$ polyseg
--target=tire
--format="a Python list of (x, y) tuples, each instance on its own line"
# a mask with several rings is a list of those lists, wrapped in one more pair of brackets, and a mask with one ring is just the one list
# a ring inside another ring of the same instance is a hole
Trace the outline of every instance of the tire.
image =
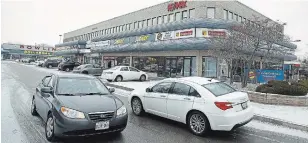
[(52, 68), (52, 65), (48, 65), (48, 68)]
[(131, 107), (134, 114), (138, 116), (142, 116), (144, 113), (143, 105), (142, 104), (141, 100), (137, 97), (133, 97), (132, 101), (131, 102)]
[(65, 68), (64, 68), (66, 72), (69, 72), (71, 70), (69, 69), (71, 68), (67, 67)]
[(37, 116), (38, 114), (36, 108), (35, 99), (33, 96), (32, 100), (31, 109), (31, 113), (33, 116)]
[[(210, 125), (208, 120), (206, 116), (202, 113), (198, 111), (194, 111), (192, 112), (188, 115), (187, 122), (188, 127), (193, 134), (199, 136), (203, 136), (207, 135), (207, 134), (210, 130)], [(197, 126), (202, 126), (202, 125), (204, 126), (200, 128), (202, 129), (198, 129)], [(199, 122), (199, 125), (195, 125), (195, 127), (192, 123), (198, 124)]]
[(88, 74), (88, 71), (82, 71), (82, 74)]
[(48, 116), (47, 121), (45, 125), (45, 135), (47, 140), (51, 142), (57, 141), (57, 138), (54, 133), (54, 126), (55, 120), (54, 122), (54, 117), (51, 112)]
[(123, 77), (121, 75), (117, 75), (119, 76), (116, 76), (115, 80), (116, 82), (120, 82), (123, 81)]
[(141, 82), (146, 81), (146, 76), (145, 75), (141, 75), (139, 79)]

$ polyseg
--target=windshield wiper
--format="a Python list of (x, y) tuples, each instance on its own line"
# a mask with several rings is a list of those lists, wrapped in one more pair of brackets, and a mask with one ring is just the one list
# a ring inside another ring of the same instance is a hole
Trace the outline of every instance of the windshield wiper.
[(92, 93), (82, 93), (80, 94), (89, 95), (108, 95), (108, 93), (94, 92)]
[(75, 94), (72, 94), (66, 93), (64, 94), (58, 94), (58, 95), (71, 96), (75, 96)]

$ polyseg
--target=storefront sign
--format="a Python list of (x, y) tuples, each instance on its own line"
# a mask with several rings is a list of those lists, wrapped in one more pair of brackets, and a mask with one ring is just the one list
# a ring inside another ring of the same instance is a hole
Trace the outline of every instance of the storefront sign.
[(225, 29), (213, 29), (201, 28), (197, 28), (196, 37), (226, 37), (227, 33)]
[(86, 46), (86, 48), (92, 48), (105, 46), (109, 46), (110, 44), (110, 40), (105, 40), (107, 41), (92, 42), (89, 42)]
[(20, 49), (32, 51), (47, 51), (51, 52), (56, 51), (56, 48), (49, 47), (35, 46), (31, 45), (33, 46), (29, 45), (20, 45)]
[(79, 53), (90, 53), (92, 51), (89, 49), (81, 49), (80, 48)]
[(155, 39), (153, 34), (151, 34), (147, 35), (137, 36), (136, 35), (135, 42), (141, 42), (154, 41)]
[(271, 80), (278, 80), (280, 81), (284, 80), (284, 74), (283, 70), (257, 70), (257, 81), (260, 83), (266, 83)]
[(188, 38), (196, 36), (195, 35), (195, 29), (184, 29), (186, 30), (181, 30), (175, 31), (175, 39), (184, 38)]
[(120, 39), (111, 40), (113, 41), (110, 43), (113, 43), (113, 45), (120, 45), (129, 43), (129, 38), (122, 38)]
[(31, 54), (44, 55), (52, 55), (52, 53), (50, 52), (40, 51), (36, 51), (24, 50), (24, 54)]
[(155, 41), (157, 41), (170, 40), (174, 38), (174, 31), (168, 31), (170, 32), (165, 32), (157, 33), (155, 37)]
[(187, 7), (187, 1), (177, 1), (179, 2), (175, 2), (168, 4), (168, 11), (174, 11), (176, 9), (181, 9)]

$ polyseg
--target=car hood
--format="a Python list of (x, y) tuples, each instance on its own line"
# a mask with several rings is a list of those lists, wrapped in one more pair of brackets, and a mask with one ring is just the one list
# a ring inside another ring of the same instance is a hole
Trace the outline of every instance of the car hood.
[(85, 95), (81, 96), (58, 96), (59, 101), (62, 103), (62, 107), (63, 106), (80, 111), (85, 113), (96, 112), (115, 111), (116, 111), (117, 107), (116, 108), (116, 103), (115, 99), (113, 95)]

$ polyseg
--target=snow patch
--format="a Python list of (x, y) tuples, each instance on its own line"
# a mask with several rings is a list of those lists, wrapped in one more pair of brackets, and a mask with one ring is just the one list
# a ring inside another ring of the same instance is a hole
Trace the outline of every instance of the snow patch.
[(285, 121), (297, 124), (302, 125), (308, 126), (308, 107), (302, 107), (290, 106), (272, 105), (268, 105), (256, 103), (251, 102), (251, 104), (254, 108), (255, 115), (256, 114), (257, 114), (273, 118), (276, 118)]
[(277, 133), (286, 134), (293, 136), (299, 137), (303, 138), (308, 139), (308, 132), (306, 132), (298, 130), (288, 128), (280, 126), (278, 126), (262, 122), (258, 121), (252, 121), (250, 122), (244, 126), (254, 128), (256, 129), (269, 131)]

